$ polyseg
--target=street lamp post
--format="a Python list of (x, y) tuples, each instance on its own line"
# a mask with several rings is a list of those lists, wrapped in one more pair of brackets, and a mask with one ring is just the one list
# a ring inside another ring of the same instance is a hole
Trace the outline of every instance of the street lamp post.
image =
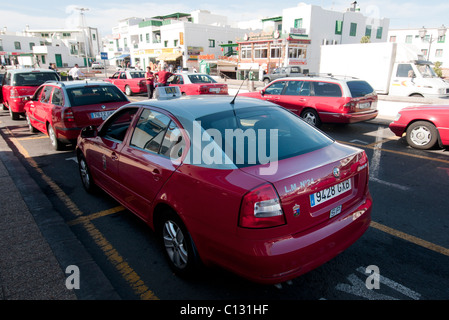
[(75, 9), (80, 11), (81, 18), (82, 28), (84, 43), (84, 50), (87, 67), (87, 71), (89, 72), (89, 62), (88, 51), (87, 49), (88, 45), (86, 37), (86, 30), (84, 12), (90, 10), (87, 8), (75, 8)]
[[(438, 28), (438, 38), (444, 37), (445, 33), (446, 34), (447, 29), (443, 24), (442, 26)], [(419, 31), (419, 35), (422, 40), (424, 39), (427, 33), (427, 29), (423, 26)], [(436, 40), (431, 39), (433, 38), (433, 35), (431, 33), (429, 41), (429, 46), (427, 54), (427, 60), (430, 60), (430, 51), (432, 42)]]

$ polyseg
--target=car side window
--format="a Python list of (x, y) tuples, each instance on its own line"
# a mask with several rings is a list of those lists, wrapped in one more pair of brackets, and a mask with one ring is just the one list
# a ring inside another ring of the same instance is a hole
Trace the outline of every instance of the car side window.
[(114, 79), (117, 79), (119, 75), (119, 73), (117, 73), (113, 74), (114, 75), (110, 78)]
[(127, 79), (126, 74), (127, 73), (121, 73), (120, 75), (120, 79)]
[(164, 156), (174, 159), (180, 158), (185, 147), (185, 142), (182, 135), (181, 131), (177, 125), (172, 121), (168, 125), (167, 131), (162, 142), (162, 145), (159, 153)]
[(159, 153), (168, 126), (170, 122), (170, 118), (167, 116), (158, 112), (146, 109), (141, 113), (138, 122), (134, 130), (131, 140), (130, 145), (138, 148), (150, 151), (155, 153)]
[(43, 90), (43, 93), (40, 98), (40, 102), (45, 103), (49, 103), (50, 101), (51, 94), (53, 87), (49, 86), (45, 86)]
[(265, 89), (265, 94), (277, 95), (281, 94), (285, 85), (286, 81), (277, 81), (270, 85)]
[(59, 88), (55, 88), (53, 92), (52, 99), (51, 98), (51, 103), (54, 105), (62, 106), (63, 104), (63, 94), (61, 89)]
[(287, 85), (283, 95), (297, 96), (302, 95), (308, 95), (306, 92), (305, 87), (310, 86), (308, 82), (300, 81), (287, 81)]
[(107, 139), (110, 139), (120, 141), (120, 142), (124, 140), (126, 133), (133, 120), (134, 116), (139, 108), (126, 108), (114, 114), (103, 127), (99, 135)]
[(41, 87), (34, 93), (33, 98), (34, 101), (38, 101), (40, 96), (42, 92), (44, 87)]
[(314, 94), (315, 96), (328, 97), (340, 97), (342, 96), (342, 92), (340, 87), (338, 84), (326, 82), (314, 82), (313, 87), (314, 85)]

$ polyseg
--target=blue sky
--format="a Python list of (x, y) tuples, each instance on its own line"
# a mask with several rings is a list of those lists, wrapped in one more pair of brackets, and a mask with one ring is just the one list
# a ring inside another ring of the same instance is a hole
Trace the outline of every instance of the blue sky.
[[(149, 17), (177, 12), (189, 12), (200, 9), (208, 10), (215, 14), (226, 15), (230, 21), (243, 21), (276, 16), (281, 14), (283, 9), (296, 7), (300, 0), (220, 0), (197, 1), (185, 0), (157, 1), (153, 0), (122, 0), (72, 1), (38, 0), (20, 0), (8, 2), (4, 1), (0, 6), (0, 28), (7, 27), (9, 31), (22, 31), (28, 23), (31, 29), (48, 28), (68, 28), (74, 25), (79, 13), (72, 8), (77, 7), (89, 8), (85, 15), (87, 25), (98, 28), (103, 36), (111, 33), (112, 27), (118, 24), (118, 20), (130, 17)], [(449, 2), (445, 0), (408, 0), (404, 1), (380, 0), (360, 0), (358, 4), (362, 13), (368, 16), (390, 19), (390, 28), (419, 28), (423, 26), (430, 28), (436, 28), (444, 24), (449, 27)], [(326, 9), (332, 9), (338, 11), (343, 11), (350, 6), (352, 0), (319, 0), (303, 2), (320, 6)]]

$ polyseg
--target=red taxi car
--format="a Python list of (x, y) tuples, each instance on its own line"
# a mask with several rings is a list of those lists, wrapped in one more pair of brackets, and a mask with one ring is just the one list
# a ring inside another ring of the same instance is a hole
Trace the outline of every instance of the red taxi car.
[(55, 81), (59, 80), (59, 76), (55, 71), (47, 69), (29, 69), (25, 68), (23, 69), (12, 69), (7, 71), (3, 79), (0, 96), (0, 100), (3, 104), (3, 109), (9, 109), (12, 120), (19, 120), (20, 116), (24, 114), (24, 108), (27, 98), (33, 95), (38, 87), (46, 81), (55, 80)]
[(93, 191), (97, 185), (152, 227), (162, 241), (169, 264), (176, 274), (185, 275), (194, 271), (198, 264), (218, 265), (255, 282), (270, 284), (283, 282), (305, 273), (323, 264), (350, 246), (366, 231), (370, 224), (372, 201), (368, 187), (368, 158), (363, 150), (339, 144), (293, 114), (268, 102), (239, 97), (231, 104), (232, 97), (212, 96), (207, 99), (196, 97), (186, 97), (174, 100), (150, 100), (132, 103), (120, 108), (98, 128), (84, 128), (78, 139), (77, 150), (81, 180), (86, 190)]
[(251, 97), (270, 101), (286, 108), (295, 113), (311, 124), (319, 126), (323, 123), (352, 123), (374, 119), (378, 116), (377, 105), (378, 98), (375, 91), (366, 81), (350, 78), (328, 77), (291, 77), (275, 80), (259, 92), (240, 93), (239, 95)]
[(145, 72), (137, 70), (125, 70), (114, 73), (110, 78), (103, 80), (111, 83), (115, 85), (129, 96), (134, 95), (132, 94), (146, 93), (147, 91), (145, 76)]
[(182, 95), (194, 95), (211, 94), (228, 95), (228, 88), (227, 84), (223, 84), (219, 83), (210, 76), (206, 74), (196, 73), (178, 73), (173, 76), (169, 78), (167, 84), (170, 86), (177, 86), (180, 88)]
[(65, 144), (73, 144), (76, 140), (82, 128), (89, 125), (99, 125), (114, 111), (125, 104), (130, 102), (125, 95), (114, 85), (100, 81), (96, 82), (77, 81), (61, 82), (46, 82), (40, 87), (25, 105), (26, 119), (31, 132), (41, 131), (49, 136), (52, 145), (56, 150), (60, 150)]
[(421, 106), (412, 106), (401, 109), (396, 118), (389, 126), (390, 130), (396, 135), (402, 137), (405, 133), (407, 143), (412, 147), (418, 149), (428, 149), (432, 148), (438, 143), (441, 147), (449, 145), (449, 105), (423, 105)]

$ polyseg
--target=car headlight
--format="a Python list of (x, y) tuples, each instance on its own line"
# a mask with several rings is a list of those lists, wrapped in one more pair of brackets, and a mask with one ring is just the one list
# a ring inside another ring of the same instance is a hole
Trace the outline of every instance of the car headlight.
[(395, 118), (394, 121), (398, 121), (400, 119), (401, 115), (402, 114), (398, 113)]

